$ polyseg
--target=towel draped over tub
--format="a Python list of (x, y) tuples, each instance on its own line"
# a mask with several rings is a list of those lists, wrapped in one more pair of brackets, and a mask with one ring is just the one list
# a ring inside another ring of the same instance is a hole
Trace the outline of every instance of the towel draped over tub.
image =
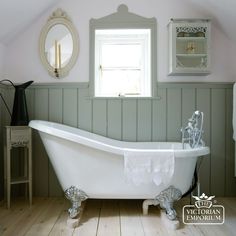
[(175, 167), (175, 163), (174, 152), (173, 150), (139, 150), (125, 149), (124, 154), (124, 171), (127, 181), (136, 185), (154, 183), (158, 186), (162, 184), (168, 184), (170, 181), (173, 175)]

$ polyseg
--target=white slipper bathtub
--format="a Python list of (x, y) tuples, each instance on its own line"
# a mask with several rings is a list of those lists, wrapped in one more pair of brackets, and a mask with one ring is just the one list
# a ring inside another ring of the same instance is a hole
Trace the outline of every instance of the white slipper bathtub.
[[(164, 190), (170, 186), (173, 186), (183, 194), (190, 188), (192, 181), (197, 159), (200, 156), (206, 155), (210, 152), (208, 147), (182, 149), (182, 143), (166, 142), (127, 142), (115, 140), (64, 125), (45, 121), (34, 120), (28, 124), (32, 128), (38, 130), (50, 160), (60, 183), (64, 191), (67, 191), (67, 195), (74, 195), (76, 191), (80, 196), (80, 200), (84, 200), (87, 197), (91, 198), (116, 199), (153, 199)], [(124, 175), (124, 148), (136, 150), (142, 149), (149, 150), (173, 150), (175, 158), (175, 166), (173, 176), (168, 187), (163, 184), (157, 186), (153, 183), (138, 186), (128, 183)]]

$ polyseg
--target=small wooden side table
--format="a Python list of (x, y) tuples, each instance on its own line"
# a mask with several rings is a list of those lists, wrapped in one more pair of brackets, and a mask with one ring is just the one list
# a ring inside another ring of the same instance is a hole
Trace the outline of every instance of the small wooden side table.
[[(32, 131), (30, 127), (28, 126), (6, 126), (5, 129), (6, 132), (4, 150), (4, 178), (5, 190), (7, 202), (7, 208), (10, 208), (11, 192), (11, 185), (16, 184), (22, 184), (22, 183), (26, 184), (26, 189), (28, 186), (28, 191), (29, 203), (31, 206), (32, 202)], [(19, 147), (23, 147), (24, 149), (24, 175), (16, 178), (12, 178), (11, 169), (11, 149), (13, 148), (17, 148)]]

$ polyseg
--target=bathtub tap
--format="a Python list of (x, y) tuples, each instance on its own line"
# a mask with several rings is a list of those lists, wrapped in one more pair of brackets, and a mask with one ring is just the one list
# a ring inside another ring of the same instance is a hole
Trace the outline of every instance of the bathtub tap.
[(192, 116), (188, 121), (188, 125), (185, 128), (181, 128), (182, 138), (182, 142), (183, 150), (185, 147), (185, 143), (187, 143), (189, 144), (191, 148), (200, 147), (202, 147), (206, 145), (202, 139), (203, 129), (203, 124), (204, 116), (203, 112), (197, 111), (195, 111)]

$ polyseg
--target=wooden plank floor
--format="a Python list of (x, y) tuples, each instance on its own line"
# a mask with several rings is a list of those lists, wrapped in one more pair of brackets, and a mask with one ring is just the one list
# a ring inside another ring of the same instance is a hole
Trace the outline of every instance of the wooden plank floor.
[[(11, 209), (7, 210), (4, 202), (0, 202), (0, 235), (19, 236), (24, 235), (41, 236), (52, 235), (56, 236), (60, 235), (69, 236), (133, 236), (149, 236), (164, 235), (177, 236), (181, 235), (192, 236), (212, 236), (229, 236), (236, 235), (236, 198), (225, 198), (217, 199), (218, 204), (222, 204), (225, 208), (226, 217), (224, 225), (184, 225), (182, 222), (179, 230), (173, 230), (169, 229), (161, 222), (160, 215), (160, 211), (158, 207), (151, 206), (147, 216), (142, 215), (142, 200), (89, 200), (86, 202), (80, 222), (79, 227), (75, 228), (68, 228), (66, 223), (67, 219), (67, 209), (71, 203), (62, 198), (34, 198), (32, 207), (29, 207), (27, 202), (23, 199), (17, 199), (13, 200)], [(188, 199), (183, 199), (176, 204), (176, 208), (180, 221), (182, 221), (182, 208), (185, 204), (189, 204)]]

